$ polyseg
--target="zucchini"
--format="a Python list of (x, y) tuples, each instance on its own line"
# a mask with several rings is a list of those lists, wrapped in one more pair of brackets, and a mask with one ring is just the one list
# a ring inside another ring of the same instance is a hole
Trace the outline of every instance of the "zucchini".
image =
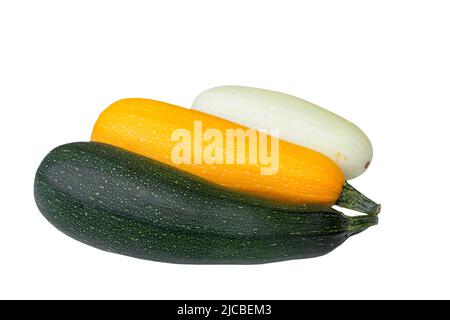
[(84, 243), (103, 250), (143, 259), (174, 263), (205, 264), (254, 264), (321, 256), (333, 250), (351, 236), (377, 224), (378, 218), (370, 215), (348, 217), (331, 208), (317, 205), (283, 205), (232, 191), (212, 184), (192, 175), (148, 158), (105, 144), (90, 142), (81, 142), (61, 146), (50, 152), (40, 165), (36, 175), (34, 189), (37, 206), (48, 221), (65, 234)]
[(336, 163), (344, 173), (346, 180), (354, 179), (366, 171), (372, 159), (373, 153), (372, 145), (369, 139), (361, 129), (349, 121), (323, 108), (299, 98), (282, 93), (263, 89), (240, 86), (221, 86), (204, 91), (197, 96), (192, 105), (192, 109), (207, 113), (255, 129), (278, 129), (280, 139), (320, 152)]

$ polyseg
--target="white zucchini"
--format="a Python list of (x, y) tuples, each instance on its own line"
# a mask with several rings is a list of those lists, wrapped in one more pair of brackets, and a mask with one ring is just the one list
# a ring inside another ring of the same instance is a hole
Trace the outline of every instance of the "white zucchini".
[(257, 130), (278, 129), (280, 139), (315, 150), (327, 156), (338, 164), (342, 170), (347, 180), (357, 177), (365, 171), (371, 162), (373, 151), (370, 141), (360, 128), (343, 118), (329, 111), (311, 103), (296, 97), (281, 93), (262, 89), (239, 86), (222, 86), (207, 90), (197, 96), (192, 105), (193, 109), (217, 116)]

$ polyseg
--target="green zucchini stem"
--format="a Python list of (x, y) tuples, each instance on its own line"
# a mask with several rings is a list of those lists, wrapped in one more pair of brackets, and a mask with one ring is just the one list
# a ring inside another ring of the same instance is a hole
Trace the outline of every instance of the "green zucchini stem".
[(378, 215), (381, 209), (381, 205), (376, 203), (364, 195), (349, 184), (345, 182), (342, 193), (335, 204), (341, 207), (350, 209), (371, 215)]
[(350, 233), (350, 236), (357, 234), (361, 232), (370, 227), (378, 224), (378, 217), (375, 215), (364, 215), (360, 216), (356, 216), (352, 217), (347, 216), (349, 222), (348, 229)]

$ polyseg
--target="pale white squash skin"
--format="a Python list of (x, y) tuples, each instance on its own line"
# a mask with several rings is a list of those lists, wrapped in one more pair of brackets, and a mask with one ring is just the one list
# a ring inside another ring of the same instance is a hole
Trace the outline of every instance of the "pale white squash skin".
[(247, 127), (260, 130), (275, 129), (279, 130), (280, 139), (312, 149), (325, 155), (337, 163), (342, 170), (347, 180), (353, 179), (360, 175), (366, 170), (372, 159), (373, 153), (371, 142), (360, 128), (343, 118), (325, 109), (299, 98), (281, 93), (262, 89), (239, 86), (222, 86), (207, 90), (198, 95), (193, 103), (192, 109), (220, 117)]

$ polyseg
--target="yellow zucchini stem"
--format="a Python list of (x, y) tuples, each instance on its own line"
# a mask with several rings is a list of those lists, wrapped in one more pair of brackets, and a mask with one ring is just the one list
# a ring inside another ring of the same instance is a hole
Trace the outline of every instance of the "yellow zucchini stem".
[(336, 203), (338, 206), (361, 212), (370, 215), (378, 215), (381, 209), (381, 205), (376, 203), (364, 195), (349, 184), (345, 182), (342, 193)]

